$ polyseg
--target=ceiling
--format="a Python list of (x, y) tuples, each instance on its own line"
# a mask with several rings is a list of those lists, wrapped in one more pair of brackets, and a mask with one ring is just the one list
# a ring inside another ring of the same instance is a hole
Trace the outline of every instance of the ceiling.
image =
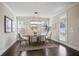
[(4, 2), (12, 9), (16, 16), (33, 16), (34, 14), (34, 12), (38, 12), (39, 16), (43, 16), (47, 17), (51, 16), (57, 12), (58, 11), (74, 3), (71, 2)]

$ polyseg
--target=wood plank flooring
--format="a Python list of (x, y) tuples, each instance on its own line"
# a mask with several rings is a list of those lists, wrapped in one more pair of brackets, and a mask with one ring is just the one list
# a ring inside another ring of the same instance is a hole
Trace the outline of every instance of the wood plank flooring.
[[(5, 52), (2, 56), (79, 56), (79, 51), (77, 51), (73, 49), (68, 47), (61, 44), (58, 45), (60, 46), (51, 48), (46, 49), (42, 49), (30, 51), (16, 52), (15, 51), (16, 47), (18, 46), (18, 42), (17, 41), (14, 45), (14, 46), (11, 47), (8, 51), (9, 52)], [(57, 44), (59, 43), (54, 42)]]

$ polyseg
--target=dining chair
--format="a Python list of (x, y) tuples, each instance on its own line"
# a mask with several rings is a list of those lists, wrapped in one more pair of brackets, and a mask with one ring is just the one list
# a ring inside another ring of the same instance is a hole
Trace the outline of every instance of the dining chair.
[(46, 41), (46, 39), (45, 35), (40, 35), (40, 39), (39, 37), (40, 41), (40, 45), (41, 44), (43, 43), (43, 45)]
[(22, 46), (22, 42), (25, 42), (27, 45), (28, 40), (22, 37), (20, 33), (18, 33), (18, 39), (20, 40), (18, 40), (20, 44), (20, 46)]
[(33, 45), (37, 43), (38, 36), (37, 35), (33, 35), (32, 37), (31, 35), (30, 44)]
[(46, 36), (46, 42), (52, 42), (51, 35), (52, 37), (52, 31), (49, 31)]
[(52, 32), (50, 31), (49, 31), (46, 36), (46, 39), (51, 39)]

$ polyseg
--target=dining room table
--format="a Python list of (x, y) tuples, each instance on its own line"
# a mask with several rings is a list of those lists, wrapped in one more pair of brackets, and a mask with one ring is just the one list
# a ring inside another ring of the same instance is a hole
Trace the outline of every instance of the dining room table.
[[(23, 37), (28, 37), (28, 44), (31, 45), (31, 37), (35, 35), (23, 35)], [(40, 38), (42, 37), (40, 36), (46, 36), (44, 35), (36, 35), (37, 37), (36, 41), (37, 40), (36, 42), (39, 43), (41, 42)]]

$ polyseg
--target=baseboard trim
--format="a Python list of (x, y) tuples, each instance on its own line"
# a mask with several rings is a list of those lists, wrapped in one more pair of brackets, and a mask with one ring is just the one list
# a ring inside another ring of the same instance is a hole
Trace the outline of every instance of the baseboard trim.
[(75, 50), (79, 51), (79, 48), (69, 44), (64, 44), (67, 46)]
[(65, 46), (73, 49), (77, 51), (79, 51), (79, 48), (76, 47), (66, 43), (55, 40), (52, 41), (54, 41)]
[(5, 50), (3, 52), (1, 55), (1, 56), (5, 56), (8, 52), (11, 47), (17, 42), (17, 40), (15, 41)]

